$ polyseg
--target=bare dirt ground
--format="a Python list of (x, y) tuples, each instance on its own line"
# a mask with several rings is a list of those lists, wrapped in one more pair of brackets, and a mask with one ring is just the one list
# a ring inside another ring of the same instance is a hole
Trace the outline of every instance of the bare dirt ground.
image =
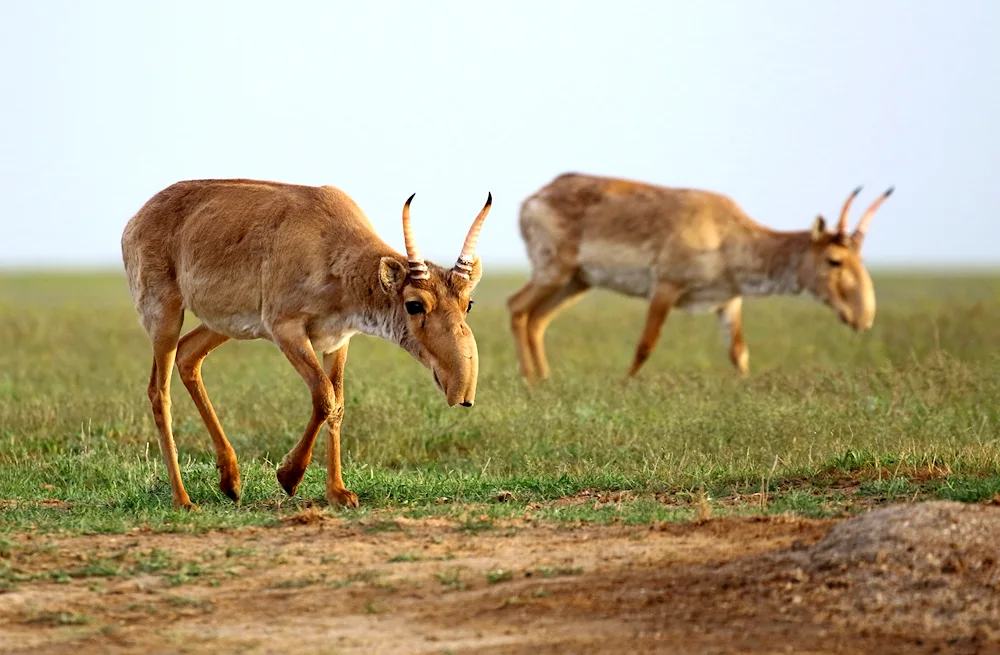
[(462, 653), (849, 653), (1000, 652), (1000, 507), (942, 502), (886, 507), (844, 522), (781, 517), (724, 518), (649, 526), (580, 526), (518, 522), (491, 526), (436, 520), (343, 520), (308, 511), (284, 527), (219, 532), (202, 535), (133, 533), (113, 536), (23, 535), (5, 557), (15, 580), (0, 595), (0, 653), (218, 653)]

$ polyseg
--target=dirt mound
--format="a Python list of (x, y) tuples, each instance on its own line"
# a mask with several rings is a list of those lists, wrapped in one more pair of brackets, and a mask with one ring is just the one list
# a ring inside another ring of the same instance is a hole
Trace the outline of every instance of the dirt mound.
[(872, 634), (897, 635), (944, 634), (954, 644), (998, 643), (1000, 632), (1000, 508), (941, 501), (880, 508), (834, 526), (824, 538), (811, 547), (794, 547), (789, 551), (767, 554), (723, 565), (718, 573), (733, 580), (755, 574), (777, 601), (811, 609), (811, 622), (845, 626), (854, 617), (865, 616), (866, 631)]
[(856, 564), (881, 565), (903, 571), (930, 575), (964, 573), (992, 578), (993, 584), (1000, 583), (1000, 571), (995, 569), (1000, 553), (1000, 508), (981, 505), (971, 505), (947, 501), (935, 501), (909, 505), (898, 505), (872, 511), (833, 527), (825, 538), (811, 549), (809, 555), (813, 567), (820, 570), (841, 569)]

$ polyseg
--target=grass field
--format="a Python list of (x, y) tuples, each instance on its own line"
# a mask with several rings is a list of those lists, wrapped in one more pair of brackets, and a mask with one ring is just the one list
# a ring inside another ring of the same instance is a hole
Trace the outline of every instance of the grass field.
[[(656, 352), (635, 381), (622, 382), (644, 319), (644, 303), (596, 292), (554, 322), (547, 338), (554, 377), (529, 392), (517, 374), (504, 300), (522, 281), (515, 274), (487, 276), (470, 319), (480, 347), (481, 372), (475, 408), (448, 408), (425, 370), (394, 345), (355, 337), (347, 364), (344, 452), (346, 484), (360, 495), (361, 510), (341, 511), (324, 506), (324, 469), (312, 465), (295, 499), (283, 495), (273, 467), (299, 437), (311, 408), (308, 390), (277, 350), (264, 342), (226, 344), (204, 363), (205, 384), (240, 459), (244, 496), (238, 506), (220, 494), (210, 439), (183, 386), (174, 376), (174, 425), (187, 489), (200, 512), (174, 511), (146, 394), (150, 351), (119, 275), (0, 275), (0, 653), (75, 653), (446, 653), (633, 652), (969, 653), (1000, 646), (995, 568), (1000, 484), (1000, 358), (995, 347), (1000, 310), (1000, 277), (875, 275), (879, 312), (872, 332), (856, 336), (825, 308), (804, 299), (766, 299), (744, 305), (752, 375), (743, 381), (731, 370), (712, 315), (671, 315)], [(965, 503), (912, 503), (947, 498)]]
[[(702, 488), (715, 514), (793, 512), (808, 516), (836, 516), (889, 500), (935, 498), (980, 501), (1000, 492), (1000, 355), (1000, 276), (875, 274), (878, 312), (872, 332), (858, 336), (840, 324), (827, 309), (803, 298), (749, 300), (744, 309), (752, 376), (740, 381), (730, 368), (712, 315), (672, 314), (659, 345), (637, 380), (622, 382), (644, 319), (645, 304), (596, 291), (554, 321), (546, 337), (553, 378), (529, 392), (518, 377), (504, 299), (523, 282), (521, 276), (487, 272), (469, 321), (479, 342), (481, 367), (476, 407), (449, 409), (424, 368), (395, 346), (363, 336), (353, 340), (347, 366), (344, 441), (345, 480), (361, 499), (360, 519), (377, 512), (410, 517), (441, 515), (473, 523), (529, 513), (553, 519), (637, 522), (693, 517)], [(0, 531), (49, 530), (116, 532), (139, 526), (170, 531), (271, 523), (310, 504), (323, 504), (323, 447), (319, 448), (296, 498), (287, 498), (274, 480), (274, 466), (300, 436), (310, 410), (309, 392), (275, 347), (263, 342), (230, 343), (213, 353), (203, 367), (207, 389), (240, 460), (244, 499), (236, 506), (219, 493), (210, 438), (175, 372), (173, 385), (174, 425), (185, 482), (199, 513), (174, 512), (145, 391), (151, 358), (147, 337), (138, 325), (122, 276), (111, 275), (6, 274), (0, 281)]]

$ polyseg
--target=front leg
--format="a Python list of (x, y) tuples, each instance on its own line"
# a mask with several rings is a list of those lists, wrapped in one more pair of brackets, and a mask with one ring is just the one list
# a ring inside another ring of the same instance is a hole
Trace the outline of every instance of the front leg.
[(327, 470), (326, 497), (329, 504), (355, 508), (360, 505), (356, 494), (346, 489), (342, 477), (341, 467), (340, 434), (344, 410), (343, 395), (343, 378), (348, 349), (348, 344), (346, 343), (336, 351), (324, 355), (324, 366), (332, 385), (337, 409), (327, 421), (328, 429)]
[(307, 384), (312, 394), (313, 411), (304, 433), (300, 440), (286, 456), (277, 471), (277, 478), (282, 487), (290, 496), (294, 494), (303, 477), (311, 458), (313, 446), (323, 424), (335, 415), (342, 414), (342, 405), (338, 405), (337, 398), (332, 384), (316, 357), (303, 325), (296, 323), (284, 323), (274, 328), (275, 341), (286, 357)]
[(648, 310), (646, 323), (627, 377), (631, 378), (635, 377), (641, 367), (651, 354), (658, 340), (663, 323), (680, 295), (680, 289), (674, 284), (667, 282), (659, 282), (652, 293)]
[(741, 315), (742, 297), (736, 297), (729, 301), (717, 310), (719, 324), (729, 349), (730, 360), (742, 378), (749, 374), (749, 361), (748, 350), (744, 340)]

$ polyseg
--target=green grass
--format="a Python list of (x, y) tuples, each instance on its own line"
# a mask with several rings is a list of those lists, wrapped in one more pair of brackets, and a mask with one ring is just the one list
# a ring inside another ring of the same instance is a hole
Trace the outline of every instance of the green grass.
[[(399, 529), (390, 516), (451, 515), (470, 534), (492, 529), (492, 521), (532, 513), (542, 519), (644, 522), (693, 517), (697, 490), (703, 486), (719, 511), (789, 511), (820, 517), (892, 500), (931, 496), (978, 503), (1000, 492), (1000, 276), (875, 274), (878, 312), (872, 332), (858, 336), (842, 326), (828, 310), (804, 298), (747, 300), (744, 310), (752, 373), (743, 381), (732, 373), (712, 315), (671, 314), (659, 345), (637, 380), (621, 382), (644, 321), (645, 303), (596, 291), (554, 321), (546, 336), (553, 376), (546, 385), (526, 391), (518, 375), (504, 301), (523, 278), (487, 272), (469, 320), (479, 343), (481, 367), (475, 408), (448, 408), (426, 371), (398, 347), (367, 337), (354, 338), (347, 366), (343, 439), (345, 479), (363, 503), (356, 516), (373, 532)], [(144, 525), (156, 530), (195, 530), (270, 523), (311, 503), (323, 503), (325, 445), (321, 440), (296, 499), (287, 499), (274, 480), (274, 466), (298, 439), (311, 410), (308, 390), (276, 348), (264, 342), (228, 343), (205, 360), (204, 377), (218, 414), (240, 459), (244, 499), (235, 506), (218, 491), (211, 440), (176, 373), (173, 382), (175, 435), (187, 488), (200, 513), (173, 511), (145, 389), (152, 356), (120, 275), (0, 275), (0, 531), (63, 529), (84, 532), (117, 532)], [(625, 502), (600, 502), (599, 492), (631, 490)], [(592, 491), (579, 502), (553, 502)]]

